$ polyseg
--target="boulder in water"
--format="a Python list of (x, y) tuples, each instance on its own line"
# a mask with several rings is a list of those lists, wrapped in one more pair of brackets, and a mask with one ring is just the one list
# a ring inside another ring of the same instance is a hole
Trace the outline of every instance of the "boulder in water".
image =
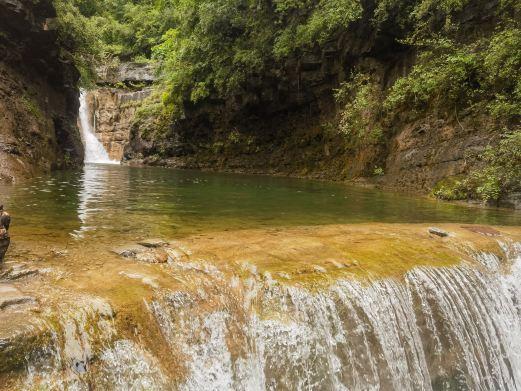
[(116, 248), (115, 247), (112, 251), (117, 254), (123, 257), (128, 258), (135, 258), (137, 255), (142, 253), (146, 251), (147, 249), (146, 247), (139, 245), (130, 245), (128, 246), (124, 246)]
[(150, 263), (166, 263), (168, 260), (168, 255), (164, 249), (160, 248), (156, 248), (146, 247), (140, 244), (136, 245), (126, 246), (114, 249), (112, 251), (121, 256), (130, 259), (134, 259), (141, 262)]
[(149, 263), (166, 263), (168, 260), (168, 254), (164, 251), (160, 249), (153, 249), (136, 255), (136, 259), (139, 261)]
[(440, 237), (448, 237), (449, 235), (449, 233), (448, 232), (436, 227), (430, 227), (429, 229), (429, 233)]
[(37, 275), (39, 273), (39, 269), (29, 268), (22, 264), (18, 264), (8, 268), (0, 274), (0, 279), (11, 280), (17, 280), (25, 277)]
[(26, 304), (36, 304), (36, 300), (32, 297), (24, 295), (21, 291), (14, 286), (10, 284), (0, 284), (0, 310), (8, 309), (8, 307)]
[(165, 241), (161, 239), (153, 238), (149, 239), (148, 239), (138, 242), (139, 245), (149, 248), (157, 248), (166, 246), (168, 243)]

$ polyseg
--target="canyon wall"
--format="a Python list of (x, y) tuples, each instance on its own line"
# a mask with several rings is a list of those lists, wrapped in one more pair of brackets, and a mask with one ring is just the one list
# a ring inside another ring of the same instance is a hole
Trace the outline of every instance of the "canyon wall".
[[(384, 96), (398, 78), (406, 76), (417, 62), (416, 46), (404, 44), (405, 33), (395, 25), (382, 25), (377, 28), (371, 22), (373, 2), (365, 2), (365, 15), (322, 47), (291, 57), (282, 64), (273, 64), (268, 71), (252, 76), (241, 92), (225, 99), (213, 96), (197, 104), (185, 103), (183, 117), (174, 121), (168, 129), (157, 130), (155, 118), (135, 124), (130, 135), (131, 139), (125, 151), (125, 160), (134, 163), (214, 170), (299, 176), (338, 180), (364, 180), (386, 187), (409, 191), (429, 192), (439, 182), (446, 178), (465, 174), (481, 164), (479, 156), (486, 147), (497, 143), (503, 130), (486, 115), (468, 110), (443, 110), (435, 106), (426, 108), (421, 116), (413, 115), (411, 108), (404, 108), (382, 125), (383, 137), (378, 141), (354, 145), (338, 129), (338, 119), (342, 109), (335, 99), (335, 91), (356, 71), (370, 75)], [(496, 1), (482, 0), (470, 3), (456, 15), (460, 28), (460, 38), (463, 43), (470, 37), (491, 34), (497, 26), (493, 9), (498, 6)]]
[[(176, 122), (165, 137), (150, 137), (146, 122), (136, 125), (126, 155), (131, 161), (174, 167), (256, 173), (279, 174), (337, 180), (367, 179), (385, 186), (406, 190), (427, 192), (441, 179), (466, 172), (477, 160), (477, 155), (488, 145), (496, 141), (500, 134), (496, 129), (483, 126), (486, 120), (460, 113), (458, 119), (429, 113), (421, 119), (410, 118), (403, 112), (394, 123), (389, 124), (383, 141), (354, 147), (346, 143), (345, 136), (332, 129), (339, 111), (333, 92), (349, 74), (349, 69), (362, 69), (373, 76), (383, 91), (399, 77), (407, 73), (414, 61), (414, 52), (405, 47), (388, 45), (386, 40), (365, 41), (362, 32), (359, 37), (344, 37), (324, 52), (307, 54), (298, 63), (285, 65), (290, 71), (285, 79), (252, 80), (244, 94), (224, 102), (217, 100), (195, 106), (185, 105), (185, 119)], [(376, 168), (382, 168), (385, 175), (373, 176)]]
[(97, 88), (90, 91), (87, 96), (89, 107), (93, 115), (93, 128), (97, 137), (103, 144), (112, 160), (122, 160), (124, 150), (130, 139), (130, 131), (136, 112), (143, 100), (149, 96), (151, 91), (150, 85), (154, 80), (154, 70), (150, 65), (134, 63), (123, 63), (116, 66), (108, 66), (97, 70), (98, 75)]
[(74, 65), (64, 60), (61, 55), (62, 48), (57, 44), (57, 33), (54, 27), (55, 10), (50, 0), (41, 0), (37, 2), (29, 0), (0, 0), (0, 180), (12, 181), (54, 169), (69, 167), (81, 164), (83, 157), (83, 148), (77, 126), (79, 73)]

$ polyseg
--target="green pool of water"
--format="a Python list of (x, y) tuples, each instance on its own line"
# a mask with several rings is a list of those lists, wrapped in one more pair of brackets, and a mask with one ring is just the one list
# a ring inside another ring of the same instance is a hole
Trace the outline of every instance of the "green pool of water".
[(227, 230), (281, 226), (376, 222), (402, 223), (449, 222), (503, 225), (521, 225), (521, 214), (515, 211), (473, 208), (428, 199), (333, 183), (274, 177), (221, 174), (154, 168), (139, 168), (105, 165), (88, 165), (80, 172), (58, 172), (15, 185), (0, 185), (0, 199), (13, 216), (13, 232), (18, 230), (39, 235), (71, 236), (79, 239), (110, 238), (112, 234), (133, 237), (154, 236), (173, 237), (216, 230)]

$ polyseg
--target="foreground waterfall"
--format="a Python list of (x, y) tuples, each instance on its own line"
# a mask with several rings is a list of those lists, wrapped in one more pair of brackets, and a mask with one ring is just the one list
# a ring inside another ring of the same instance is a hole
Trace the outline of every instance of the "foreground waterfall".
[[(223, 271), (204, 262), (182, 262), (173, 258), (166, 267), (174, 278), (187, 282), (195, 278), (196, 285), (191, 292), (155, 287), (154, 297), (146, 300), (148, 327), (159, 330), (163, 341), (156, 342), (178, 366), (174, 370), (151, 352), (158, 348), (140, 337), (136, 341), (116, 328), (110, 306), (96, 299), (81, 303), (78, 311), (64, 311), (53, 327), (48, 348), (29, 360), (29, 373), (24, 386), (29, 389), (35, 387), (88, 390), (94, 387), (110, 390), (398, 390), (517, 390), (521, 388), (521, 246), (518, 242), (503, 246), (503, 257), (487, 253), (475, 253), (472, 261), (453, 267), (421, 267), (413, 269), (401, 279), (383, 279), (369, 283), (343, 279), (326, 288), (312, 291), (306, 288), (282, 284), (246, 265), (240, 277), (227, 277)], [(142, 276), (127, 274), (134, 280)], [(68, 368), (66, 377), (62, 368)]]
[[(204, 297), (184, 299), (172, 294), (154, 304), (154, 312), (166, 335), (192, 359), (189, 379), (182, 389), (209, 389), (374, 390), (516, 390), (521, 388), (521, 265), (521, 246), (515, 244), (507, 250), (513, 262), (511, 275), (499, 275), (499, 258), (490, 254), (480, 254), (476, 256), (481, 266), (467, 265), (450, 268), (417, 268), (408, 273), (403, 282), (387, 279), (367, 285), (349, 280), (340, 281), (324, 292), (312, 293), (305, 289), (270, 284), (270, 276), (253, 276), (246, 285), (246, 313), (239, 316), (232, 311), (233, 304), (222, 302), (222, 310), (197, 318), (183, 315), (186, 308), (210, 298)], [(243, 327), (234, 325), (243, 315), (248, 319)]]
[(97, 138), (92, 128), (89, 118), (89, 114), (85, 91), (81, 91), (80, 96), (80, 109), (79, 114), (81, 129), (82, 141), (83, 139), (85, 150), (85, 163), (117, 164), (120, 164), (116, 160), (111, 160), (107, 152), (101, 143)]

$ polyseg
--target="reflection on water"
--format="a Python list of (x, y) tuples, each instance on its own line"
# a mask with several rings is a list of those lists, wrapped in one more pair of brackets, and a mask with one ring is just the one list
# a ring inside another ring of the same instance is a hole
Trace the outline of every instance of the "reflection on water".
[(94, 230), (97, 227), (94, 225), (89, 225), (89, 218), (95, 218), (97, 214), (103, 211), (103, 209), (97, 206), (104, 198), (108, 196), (108, 170), (96, 169), (98, 166), (87, 164), (84, 168), (80, 183), (78, 211), (78, 217), (81, 223), (80, 228), (71, 235), (77, 238), (83, 238), (86, 231)]
[(137, 168), (106, 165), (86, 165), (81, 172), (59, 172), (18, 185), (0, 185), (1, 198), (15, 216), (16, 222), (14, 229), (29, 228), (36, 234), (49, 235), (72, 235), (78, 239), (98, 237), (110, 238), (113, 234), (126, 235), (131, 237), (156, 235), (169, 237), (216, 230), (281, 226), (342, 223), (381, 222), (450, 222), (510, 225), (521, 225), (521, 214), (512, 211), (476, 209), (415, 197), (411, 197), (339, 184), (283, 178), (219, 174), (151, 168)]

